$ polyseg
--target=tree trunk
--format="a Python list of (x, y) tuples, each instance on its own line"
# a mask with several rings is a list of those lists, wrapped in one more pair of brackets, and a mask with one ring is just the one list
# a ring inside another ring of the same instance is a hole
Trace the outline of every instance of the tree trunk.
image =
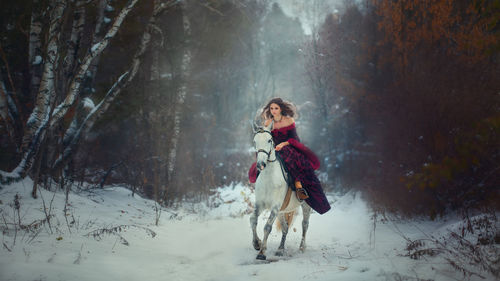
[(57, 63), (58, 53), (58, 44), (61, 28), (62, 16), (66, 7), (66, 2), (62, 0), (53, 2), (50, 11), (50, 24), (48, 36), (47, 51), (40, 88), (38, 92), (34, 109), (29, 118), (25, 127), (24, 134), (21, 145), (21, 151), (23, 155), (21, 160), (17, 167), (10, 173), (0, 171), (0, 181), (4, 183), (24, 178), (32, 166), (34, 160), (40, 148), (40, 144), (44, 141), (46, 128), (48, 127), (49, 117), (51, 113), (50, 104), (54, 99), (55, 93), (55, 68)]
[(34, 0), (32, 6), (31, 21), (30, 25), (29, 42), (29, 52), (30, 74), (31, 78), (30, 85), (30, 98), (34, 98), (37, 94), (39, 89), (42, 73), (42, 45), (41, 47), (42, 18), (41, 14), (42, 8), (39, 0)]
[(190, 74), (191, 54), (189, 41), (191, 36), (190, 23), (189, 19), (186, 14), (185, 3), (182, 1), (181, 6), (183, 10), (183, 25), (185, 40), (184, 49), (179, 78), (180, 84), (177, 90), (175, 105), (175, 110), (173, 124), (173, 135), (171, 140), (170, 153), (168, 161), (168, 182), (171, 183), (173, 178), (173, 172), (176, 164), (177, 148), (178, 143), (181, 131), (180, 125), (183, 108), (187, 92), (187, 80)]
[[(73, 21), (70, 38), (68, 45), (67, 53), (64, 59), (64, 78), (70, 80), (73, 74), (75, 66), (75, 62), (77, 58), (83, 33), (83, 29), (85, 24), (85, 11), (84, 0), (78, 0), (75, 4), (75, 9), (73, 15)], [(65, 81), (63, 88), (63, 92), (67, 92), (68, 85)]]
[(70, 159), (71, 155), (74, 155), (77, 147), (83, 136), (85, 136), (90, 131), (97, 120), (104, 114), (118, 94), (133, 80), (137, 73), (145, 53), (151, 41), (151, 31), (154, 30), (156, 19), (164, 10), (168, 8), (165, 4), (165, 6), (155, 5), (155, 8), (141, 39), (138, 50), (136, 51), (129, 70), (119, 77), (119, 78), (109, 90), (106, 95), (99, 104), (95, 106), (78, 127), (73, 128), (74, 132), (68, 134), (64, 141), (65, 145), (64, 151), (55, 162), (52, 168), (56, 171), (64, 167)]
[[(161, 140), (159, 131), (160, 125), (161, 113), (155, 102), (160, 96), (160, 77), (159, 50), (160, 46), (158, 38), (153, 39), (151, 53), (152, 51), (152, 61), (150, 69), (151, 92), (149, 95), (149, 101), (148, 103), (151, 107), (149, 112), (156, 113), (149, 117), (151, 126), (150, 127), (150, 133), (153, 144), (152, 153), (154, 157), (151, 158), (153, 162), (153, 188), (154, 200), (158, 202), (161, 182), (160, 178), (161, 174), (161, 160), (160, 153), (161, 155), (160, 145)], [(155, 0), (155, 7), (159, 4), (159, 0)]]
[(93, 59), (101, 54), (108, 45), (110, 40), (115, 36), (126, 16), (138, 1), (139, 0), (129, 0), (128, 4), (122, 10), (115, 20), (112, 26), (102, 40), (92, 46), (90, 51), (83, 60), (77, 73), (73, 78), (67, 95), (63, 102), (57, 106), (53, 114), (53, 117), (50, 126), (53, 126), (61, 120), (61, 119), (74, 104), (77, 96), (80, 92), (80, 88), (85, 75), (86, 74)]
[(10, 140), (15, 144), (17, 145), (18, 139), (18, 135), (15, 129), (15, 124), (13, 120), (11, 112), (9, 108), (9, 98), (4, 82), (2, 78), (1, 71), (0, 73), (0, 116), (3, 121), (4, 121), (5, 127), (9, 136)]
[[(98, 43), (92, 46), (89, 53), (84, 59), (77, 72), (73, 77), (71, 84), (66, 97), (62, 103), (58, 105), (55, 109), (51, 110), (51, 101), (54, 101), (55, 90), (55, 68), (57, 61), (58, 45), (62, 15), (66, 6), (66, 1), (60, 0), (55, 3), (51, 13), (51, 24), (49, 28), (49, 34), (47, 48), (47, 57), (45, 61), (43, 76), (34, 109), (27, 123), (22, 144), (22, 151), (23, 155), (21, 160), (17, 167), (9, 173), (0, 170), (0, 182), (5, 183), (15, 180), (19, 180), (25, 177), (25, 176), (32, 167), (33, 159), (37, 154), (45, 135), (47, 129), (56, 127), (67, 112), (74, 104), (76, 97), (80, 92), (80, 87), (85, 74), (93, 58), (101, 54), (106, 47), (117, 32), (126, 16), (139, 0), (129, 0), (127, 4), (118, 15), (104, 38)], [(121, 87), (113, 87), (108, 94), (108, 104), (110, 96), (114, 98), (115, 94), (121, 90)], [(139, 63), (134, 63), (133, 70), (136, 71)], [(98, 117), (103, 111), (97, 111)], [(108, 105), (101, 108), (107, 108)]]
[[(83, 92), (83, 97), (90, 96), (93, 92), (93, 87), (97, 71), (100, 58), (100, 54), (97, 54), (92, 60), (84, 77), (83, 90), (80, 95), (81, 97)], [(97, 8), (97, 13), (96, 24), (93, 35), (92, 40), (91, 46), (93, 46), (102, 40), (103, 36), (102, 31), (105, 24), (105, 10), (108, 4), (108, 0), (99, 0)]]
[(32, 174), (33, 180), (33, 184), (31, 196), (35, 199), (37, 198), (37, 189), (38, 185), (40, 182), (40, 176), (41, 166), (43, 155), (47, 147), (47, 142), (44, 142), (44, 143), (41, 147), (38, 157), (35, 156), (34, 173)]
[(51, 12), (49, 32), (46, 60), (45, 59), (44, 69), (38, 93), (36, 98), (35, 107), (28, 120), (26, 125), (21, 148), (24, 154), (30, 149), (35, 134), (39, 133), (39, 129), (43, 127), (42, 121), (48, 119), (46, 114), (49, 114), (50, 108), (50, 103), (53, 99), (55, 94), (55, 70), (58, 57), (58, 43), (61, 31), (61, 22), (63, 13), (66, 6), (66, 2), (61, 0), (55, 2)]

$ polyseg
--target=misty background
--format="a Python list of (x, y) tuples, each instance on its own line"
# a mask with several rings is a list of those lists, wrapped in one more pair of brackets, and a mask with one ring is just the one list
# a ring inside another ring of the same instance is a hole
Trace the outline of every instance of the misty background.
[[(283, 97), (298, 106), (297, 128), (301, 140), (319, 156), (322, 165), (319, 174), (324, 190), (331, 191), (361, 190), (377, 208), (436, 216), (452, 209), (498, 207), (500, 99), (498, 1), (361, 1), (228, 0), (142, 1), (102, 0), (36, 1), (7, 1), (1, 12), (1, 79), (0, 165), (3, 184), (29, 176), (34, 180), (34, 188), (64, 188), (72, 183), (92, 182), (97, 189), (105, 184), (120, 183), (139, 193), (167, 205), (176, 205), (184, 200), (202, 201), (207, 199), (213, 188), (236, 182), (248, 182), (247, 171), (254, 159), (251, 124), (257, 111), (272, 97)], [(122, 23), (115, 22), (120, 15), (125, 15)], [(117, 34), (109, 33), (115, 26)]]

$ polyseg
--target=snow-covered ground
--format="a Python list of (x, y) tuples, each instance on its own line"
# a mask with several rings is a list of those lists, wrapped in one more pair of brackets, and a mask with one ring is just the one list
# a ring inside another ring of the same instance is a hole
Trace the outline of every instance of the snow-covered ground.
[[(30, 195), (31, 183), (29, 179), (0, 189), (0, 228), (3, 232), (0, 254), (0, 280), (197, 280), (424, 280), (465, 280), (464, 275), (452, 267), (440, 256), (411, 259), (408, 255), (406, 238), (415, 239), (441, 233), (457, 222), (452, 220), (432, 222), (423, 220), (397, 223), (391, 220), (377, 219), (375, 225), (372, 213), (357, 193), (348, 193), (342, 196), (329, 194), (332, 210), (323, 215), (313, 214), (310, 221), (306, 252), (298, 251), (301, 234), (301, 215), (297, 216), (287, 239), (287, 249), (284, 257), (274, 257), (281, 235), (275, 227), (269, 239), (267, 256), (272, 262), (255, 261), (256, 252), (251, 245), (251, 232), (249, 224), (249, 214), (252, 208), (253, 192), (248, 186), (238, 184), (219, 188), (206, 204), (185, 204), (179, 209), (162, 209), (158, 226), (155, 225), (155, 202), (141, 198), (123, 187), (115, 186), (100, 190), (70, 192), (66, 221), (64, 212), (65, 198), (64, 192), (42, 191), (43, 199), (32, 199)], [(50, 226), (46, 223), (32, 224), (30, 231), (18, 229), (20, 220), (22, 225), (45, 219), (43, 200), (52, 217)], [(471, 280), (496, 280), (486, 272), (480, 272), (485, 279), (472, 275)], [(15, 209), (15, 194), (21, 195), (19, 217)], [(262, 228), (268, 212), (260, 217), (258, 229), (262, 238)]]

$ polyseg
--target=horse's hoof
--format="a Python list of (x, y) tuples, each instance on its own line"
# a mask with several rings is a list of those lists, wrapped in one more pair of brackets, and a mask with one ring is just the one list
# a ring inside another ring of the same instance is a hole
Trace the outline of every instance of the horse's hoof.
[(306, 248), (306, 244), (304, 240), (302, 240), (299, 247), (300, 252), (304, 253), (302, 252), (304, 252)]
[(256, 258), (258, 260), (266, 260), (266, 256), (263, 254), (258, 254)]
[(284, 249), (278, 249), (275, 254), (276, 256), (280, 256), (280, 257), (284, 255)]

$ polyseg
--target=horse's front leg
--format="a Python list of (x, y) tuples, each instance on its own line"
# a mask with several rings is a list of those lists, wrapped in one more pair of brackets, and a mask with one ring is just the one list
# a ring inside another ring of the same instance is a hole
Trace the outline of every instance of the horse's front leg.
[(308, 229), (309, 224), (309, 220), (311, 212), (311, 207), (307, 204), (302, 204), (303, 217), (302, 226), (302, 239), (300, 245), (300, 251), (304, 252), (306, 247), (306, 241), (305, 243), (306, 238), (306, 234)]
[(256, 229), (257, 227), (258, 218), (260, 214), (260, 208), (257, 204), (250, 218), (250, 222), (253, 234), (253, 237), (252, 244), (255, 250), (260, 250), (261, 248), (261, 241), (258, 236), (257, 233)]
[(285, 243), (289, 227), (288, 221), (291, 221), (291, 217), (289, 216), (293, 216), (293, 212), (291, 213), (282, 213), (278, 215), (278, 216), (282, 230), (282, 237), (279, 248), (278, 249), (276, 253), (277, 256), (283, 256), (285, 247)]
[(255, 259), (264, 260), (266, 259), (265, 252), (267, 248), (267, 241), (268, 237), (271, 232), (272, 228), (272, 225), (274, 222), (278, 213), (278, 206), (276, 206), (272, 208), (270, 215), (264, 227), (264, 235), (263, 239), (259, 253)]

